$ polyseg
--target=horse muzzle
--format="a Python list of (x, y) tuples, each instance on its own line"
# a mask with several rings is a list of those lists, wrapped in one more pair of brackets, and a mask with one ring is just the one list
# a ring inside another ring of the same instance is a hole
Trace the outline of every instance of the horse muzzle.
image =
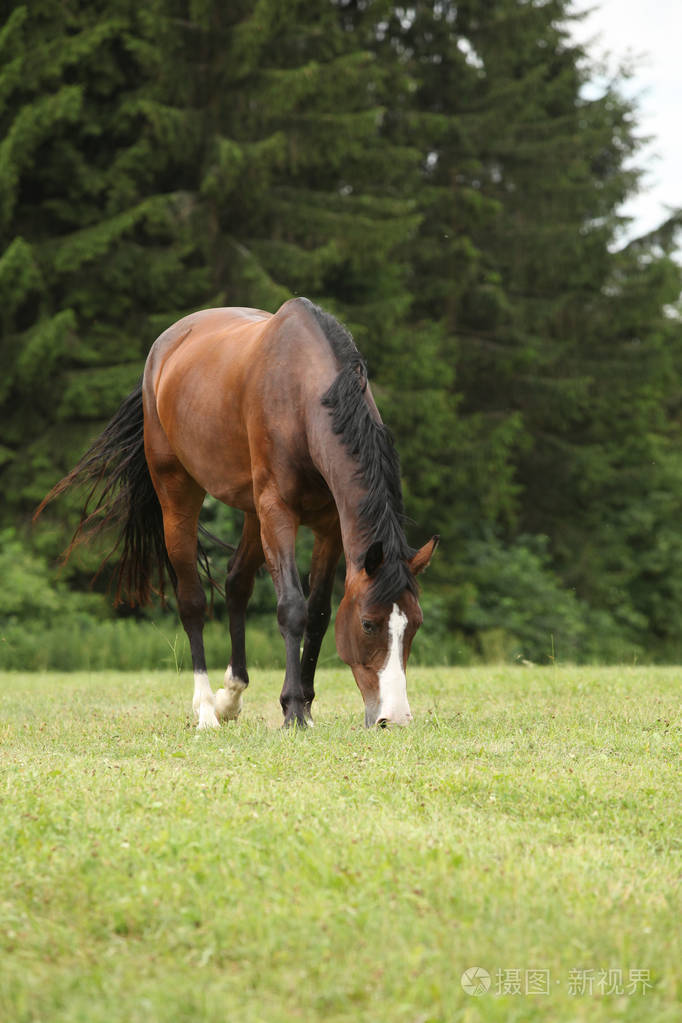
[(365, 727), (370, 728), (375, 726), (383, 728), (398, 726), (402, 727), (408, 725), (412, 720), (412, 715), (408, 706), (400, 710), (380, 707), (373, 711), (365, 708)]

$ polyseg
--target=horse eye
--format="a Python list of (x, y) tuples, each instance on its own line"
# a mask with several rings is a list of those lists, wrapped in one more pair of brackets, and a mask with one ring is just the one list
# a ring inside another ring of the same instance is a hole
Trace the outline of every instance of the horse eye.
[(378, 630), (378, 626), (374, 621), (364, 619), (361, 624), (363, 631), (367, 634), (373, 634)]

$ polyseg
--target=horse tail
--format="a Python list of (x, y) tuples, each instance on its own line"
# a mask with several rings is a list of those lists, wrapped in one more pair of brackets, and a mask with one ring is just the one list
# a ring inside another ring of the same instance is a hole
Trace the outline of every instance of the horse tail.
[(154, 588), (164, 597), (166, 575), (175, 583), (175, 577), (165, 546), (162, 510), (152, 482), (144, 451), (142, 382), (127, 397), (106, 427), (77, 464), (43, 499), (34, 516), (34, 521), (47, 504), (73, 486), (90, 486), (81, 511), (80, 522), (63, 557), (66, 562), (76, 547), (91, 540), (105, 530), (113, 529), (118, 532), (113, 548), (105, 558), (95, 578), (113, 555), (119, 555), (114, 577), (116, 605), (124, 598), (132, 605), (144, 605), (149, 602)]

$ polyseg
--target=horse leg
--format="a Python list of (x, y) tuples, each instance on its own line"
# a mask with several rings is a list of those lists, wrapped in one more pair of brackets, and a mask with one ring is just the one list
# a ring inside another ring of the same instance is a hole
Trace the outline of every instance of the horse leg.
[(307, 620), (302, 661), (302, 682), (306, 712), (310, 716), (311, 704), (315, 697), (314, 677), (321, 645), (331, 618), (331, 599), (335, 572), (342, 550), (342, 541), (337, 517), (330, 531), (323, 533), (316, 532), (310, 572), (310, 592), (307, 609)]
[(258, 507), (263, 549), (267, 565), (273, 580), (277, 596), (277, 614), (278, 624), (285, 643), (286, 655), (286, 668), (284, 682), (280, 697), (285, 727), (295, 723), (302, 726), (309, 724), (301, 678), (301, 644), (306, 622), (307, 609), (295, 560), (295, 543), (298, 524), (298, 519), (273, 488), (267, 488), (259, 494)]
[(169, 559), (175, 574), (175, 587), (179, 616), (189, 640), (194, 677), (193, 709), (198, 716), (198, 728), (219, 727), (219, 722), (215, 710), (215, 699), (209, 682), (204, 652), (203, 633), (206, 599), (197, 568), (197, 541), (198, 521), (205, 494), (204, 490), (193, 480), (170, 450), (159, 436), (155, 437), (153, 449), (147, 441), (146, 446), (150, 474), (162, 508), (165, 543)]
[(240, 542), (237, 550), (229, 563), (225, 589), (231, 640), (231, 653), (230, 662), (225, 673), (224, 687), (215, 693), (216, 711), (220, 719), (237, 718), (241, 710), (243, 693), (249, 683), (246, 661), (245, 638), (245, 614), (247, 605), (253, 590), (255, 574), (265, 560), (260, 535), (260, 526), (256, 514), (246, 513)]

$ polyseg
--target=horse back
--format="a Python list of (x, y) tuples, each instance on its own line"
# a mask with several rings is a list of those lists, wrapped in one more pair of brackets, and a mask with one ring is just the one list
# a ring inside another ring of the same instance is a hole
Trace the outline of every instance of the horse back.
[[(287, 502), (300, 504), (299, 513), (303, 519), (308, 511), (329, 504), (329, 493), (314, 464), (309, 442), (311, 428), (322, 416), (321, 398), (337, 374), (337, 366), (331, 351), (299, 301), (293, 299), (273, 315), (260, 310), (241, 308), (203, 310), (180, 320), (160, 336), (151, 349), (145, 370), (144, 388), (147, 433), (163, 431), (156, 446), (160, 451), (165, 441), (186, 470), (203, 489), (228, 504), (250, 512), (254, 507), (256, 493), (271, 480)], [(147, 448), (155, 448), (153, 436)]]

